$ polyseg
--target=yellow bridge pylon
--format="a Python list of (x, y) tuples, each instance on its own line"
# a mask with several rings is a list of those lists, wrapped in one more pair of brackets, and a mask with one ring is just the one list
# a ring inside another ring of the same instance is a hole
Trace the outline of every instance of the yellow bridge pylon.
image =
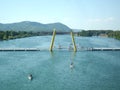
[[(53, 34), (50, 46), (49, 51), (51, 51), (52, 53), (53, 49), (54, 41), (55, 40), (56, 30), (54, 28), (53, 33)], [(72, 42), (74, 46), (74, 52), (78, 51), (77, 50), (75, 42), (74, 36), (73, 32), (71, 32)]]

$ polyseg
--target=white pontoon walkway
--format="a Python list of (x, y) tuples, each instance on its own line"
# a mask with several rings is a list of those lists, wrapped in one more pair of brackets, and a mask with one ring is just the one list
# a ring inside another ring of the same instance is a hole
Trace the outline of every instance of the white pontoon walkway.
[[(48, 49), (44, 49), (36, 48), (0, 48), (0, 51), (44, 51), (44, 50), (48, 51)], [(79, 49), (76, 51), (120, 51), (120, 48), (88, 48), (86, 49)], [(54, 50), (68, 50), (69, 52), (69, 49), (67, 48), (57, 48)], [(72, 50), (71, 48), (70, 52)]]

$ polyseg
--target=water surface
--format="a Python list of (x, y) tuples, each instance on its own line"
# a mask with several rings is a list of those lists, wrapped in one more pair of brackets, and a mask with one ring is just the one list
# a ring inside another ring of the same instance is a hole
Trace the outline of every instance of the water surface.
[[(11, 52), (0, 52), (0, 90), (120, 90), (120, 59), (120, 51), (80, 51), (76, 53), (66, 50), (55, 50), (54, 52), (44, 51), (29, 52), (25, 51), (21, 52), (17, 51)], [(0, 48), (42, 48), (49, 49), (50, 42), (51, 40), (51, 36), (36, 36), (38, 37), (33, 37), (18, 39), (6, 41), (1, 41), (0, 44)], [(84, 47), (120, 47), (120, 41), (113, 39), (109, 38), (93, 37), (75, 37), (76, 42), (77, 46)], [(55, 46), (53, 47), (57, 47), (60, 45), (64, 47), (69, 47), (69, 46), (71, 42), (71, 37), (67, 35), (57, 35), (55, 41)], [(34, 75), (33, 76), (33, 80), (32, 81), (28, 80), (27, 76), (30, 74)], [(70, 63), (73, 62), (74, 64), (74, 68), (70, 70)]]

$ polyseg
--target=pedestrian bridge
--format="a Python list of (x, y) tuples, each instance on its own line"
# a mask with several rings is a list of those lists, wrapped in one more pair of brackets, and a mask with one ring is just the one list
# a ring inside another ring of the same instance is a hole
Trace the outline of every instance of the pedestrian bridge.
[(51, 42), (50, 48), (49, 49), (37, 48), (0, 48), (0, 51), (46, 51), (44, 50), (49, 51), (47, 50), (52, 51), (54, 50), (52, 49), (57, 50), (62, 50), (75, 51), (73, 52), (80, 51), (120, 51), (120, 48), (85, 48), (77, 47), (75, 43), (73, 31), (72, 33), (71, 31), (72, 43), (73, 46), (65, 47), (60, 46), (56, 47), (54, 47), (54, 41), (56, 33), (56, 30), (53, 31), (53, 36)]
[[(0, 48), (0, 51), (48, 51), (48, 49), (34, 48)], [(78, 48), (77, 51), (120, 51), (120, 48), (87, 48), (81, 49), (83, 48)], [(66, 48), (68, 47), (64, 48), (66, 47), (61, 48), (63, 47), (59, 48), (54, 48), (55, 51), (62, 50), (74, 51), (73, 50), (73, 48), (68, 48), (70, 47)]]

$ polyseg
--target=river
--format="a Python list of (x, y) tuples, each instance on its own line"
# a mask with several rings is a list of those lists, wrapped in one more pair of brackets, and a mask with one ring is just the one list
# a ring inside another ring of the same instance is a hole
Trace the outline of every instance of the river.
[[(23, 51), (3, 52), (5, 51), (0, 52), (0, 90), (120, 90), (120, 51), (81, 51), (74, 53), (73, 51), (65, 50), (53, 50), (53, 52), (45, 51)], [(49, 49), (50, 44), (52, 36), (35, 36), (37, 37), (32, 37), (17, 39), (6, 41), (0, 41), (0, 48), (40, 48)], [(120, 49), (120, 41), (111, 38), (95, 37), (75, 37), (76, 45), (80, 47), (97, 47), (114, 48), (119, 47)], [(56, 48), (60, 45), (63, 47), (68, 47), (71, 43), (71, 37), (68, 35), (57, 35), (55, 39), (55, 43), (54, 47)], [(33, 80), (28, 80), (28, 75), (30, 74), (34, 75), (33, 76)], [(71, 70), (70, 65), (72, 61), (74, 66)]]

